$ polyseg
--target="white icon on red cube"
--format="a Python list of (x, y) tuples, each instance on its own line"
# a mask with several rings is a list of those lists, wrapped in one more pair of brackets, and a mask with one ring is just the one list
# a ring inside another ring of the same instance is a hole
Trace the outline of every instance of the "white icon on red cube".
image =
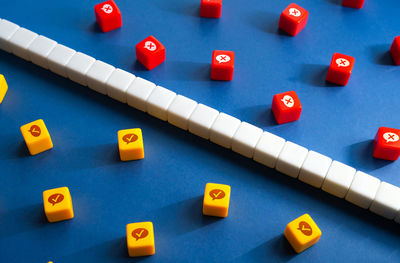
[(109, 4), (104, 4), (102, 8), (103, 11), (108, 14), (112, 13), (113, 9), (111, 5)]
[(223, 55), (220, 55), (216, 56), (216, 60), (220, 63), (225, 63), (230, 61), (231, 60), (230, 56), (222, 54)]
[(299, 17), (301, 14), (301, 12), (296, 8), (290, 8), (289, 11), (289, 15), (291, 15), (295, 17)]
[(285, 95), (281, 100), (284, 104), (286, 107), (291, 108), (294, 106), (294, 99), (289, 95)]
[(336, 63), (338, 67), (348, 67), (350, 64), (349, 60), (348, 60), (344, 58), (338, 58), (337, 60), (336, 58)]
[(386, 143), (392, 142), (396, 142), (400, 140), (400, 139), (399, 135), (395, 134), (397, 133), (387, 132), (383, 134), (383, 138), (385, 139)]
[(146, 41), (144, 47), (145, 48), (149, 50), (150, 51), (155, 51), (157, 48), (156, 44), (154, 42), (150, 41)]

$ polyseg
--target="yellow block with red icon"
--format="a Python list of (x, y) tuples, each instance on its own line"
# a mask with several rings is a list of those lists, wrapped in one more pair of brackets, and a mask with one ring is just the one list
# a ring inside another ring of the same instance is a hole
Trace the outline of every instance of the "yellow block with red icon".
[(23, 125), (20, 129), (26, 144), (31, 155), (35, 155), (44, 151), (51, 149), (53, 146), (52, 140), (43, 120), (40, 119), (33, 122)]
[(3, 75), (0, 74), (0, 104), (1, 104), (7, 92), (8, 88), (7, 82), (6, 81)]
[(118, 131), (118, 141), (120, 157), (121, 161), (126, 161), (142, 159), (144, 158), (144, 152), (142, 132), (140, 128), (133, 129), (127, 129)]
[(287, 225), (285, 230), (284, 235), (291, 245), (296, 252), (299, 253), (312, 246), (317, 243), (321, 235), (321, 231), (314, 221), (308, 214), (305, 214), (294, 220)]
[(126, 226), (126, 231), (127, 243), (128, 253), (130, 257), (147, 256), (155, 254), (155, 250), (154, 233), (153, 226), (152, 222), (140, 222), (138, 223), (131, 223)]
[(229, 208), (230, 196), (231, 189), (229, 185), (209, 183), (207, 183), (205, 189), (204, 197), (203, 202), (203, 214), (205, 215), (221, 217), (227, 217)]
[(51, 189), (43, 192), (43, 196), (44, 210), (47, 218), (49, 222), (56, 222), (74, 218), (74, 215), (71, 196), (68, 187), (61, 187), (59, 188)]

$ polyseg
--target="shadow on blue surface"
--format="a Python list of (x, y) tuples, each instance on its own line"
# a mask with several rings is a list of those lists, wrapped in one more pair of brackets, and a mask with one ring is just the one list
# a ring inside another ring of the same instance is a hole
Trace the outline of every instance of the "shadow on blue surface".
[(195, 17), (199, 17), (200, 11), (200, 2), (186, 3), (182, 1), (166, 1), (162, 0), (160, 1), (156, 1), (158, 5), (161, 10), (175, 14), (181, 15), (185, 15)]
[(247, 116), (246, 122), (247, 121), (253, 124), (257, 124), (257, 126), (262, 127), (260, 128), (265, 127), (276, 126), (277, 124), (275, 118), (271, 109), (271, 105), (257, 105), (239, 109), (237, 116)]
[(341, 2), (343, 1), (339, 0), (325, 0), (325, 1), (335, 5), (337, 5), (341, 6)]
[(339, 85), (325, 81), (326, 77), (329, 67), (328, 65), (314, 64), (303, 64), (303, 67), (298, 78), (299, 79), (306, 84), (308, 84), (317, 87), (339, 87), (337, 88), (344, 87)]
[(369, 47), (370, 52), (372, 60), (372, 62), (379, 65), (388, 66), (394, 66), (393, 60), (391, 56), (391, 54), (389, 50), (390, 49), (390, 45), (386, 44), (382, 44), (378, 45), (373, 45)]

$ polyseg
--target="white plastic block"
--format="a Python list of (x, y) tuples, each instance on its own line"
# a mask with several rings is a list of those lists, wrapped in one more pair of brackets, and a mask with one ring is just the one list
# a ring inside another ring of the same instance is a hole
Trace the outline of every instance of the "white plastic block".
[(224, 113), (220, 113), (216, 119), (211, 127), (210, 132), (210, 140), (215, 143), (226, 148), (231, 148), (232, 139), (234, 135), (239, 127), (241, 123), (242, 122), (238, 119)]
[(300, 170), (306, 158), (308, 153), (308, 149), (297, 144), (291, 142), (287, 140), (281, 152), (278, 157), (276, 164), (276, 170), (291, 177), (296, 178), (298, 177)]
[(127, 103), (127, 91), (130, 85), (134, 80), (136, 78), (133, 74), (118, 68), (114, 70), (109, 78), (106, 83), (107, 95), (112, 98), (123, 103)]
[(12, 51), (8, 42), (9, 42), (9, 40), (20, 27), (17, 25), (4, 19), (0, 21), (0, 49), (1, 49), (7, 52), (11, 53)]
[(268, 132), (264, 131), (261, 137), (256, 146), (254, 153), (253, 159), (258, 162), (266, 166), (271, 168), (275, 168), (278, 157), (282, 150), (285, 144), (286, 140), (280, 137)]
[(353, 180), (356, 170), (349, 166), (337, 161), (333, 161), (329, 169), (324, 181), (322, 185), (322, 190), (323, 190), (335, 196), (340, 198), (344, 198), (348, 191)]
[(80, 84), (87, 87), (87, 83), (86, 74), (89, 70), (92, 65), (94, 64), (95, 60), (94, 58), (80, 52), (76, 52), (72, 57), (66, 66), (68, 76), (71, 80)]
[(332, 159), (326, 156), (319, 153), (310, 150), (300, 170), (299, 176), (299, 180), (311, 185), (317, 188), (321, 187), (323, 182), (332, 163)]
[(46, 69), (48, 69), (48, 65), (47, 58), (50, 53), (55, 47), (57, 44), (57, 42), (41, 35), (40, 35), (31, 43), (28, 49), (29, 51), (29, 55), (30, 59), (33, 63)]
[(168, 113), (168, 122), (173, 125), (184, 130), (187, 130), (189, 122), (188, 121), (191, 115), (196, 107), (198, 103), (197, 102), (186, 97), (181, 95), (177, 95), (170, 105), (167, 111)]
[(248, 158), (252, 158), (254, 153), (254, 150), (263, 132), (262, 129), (259, 128), (246, 122), (242, 122), (236, 132), (232, 138), (232, 150)]
[(381, 182), (377, 192), (374, 200), (371, 205), (369, 209), (372, 212), (391, 220), (396, 217), (396, 223), (398, 220), (398, 215), (400, 208), (400, 188), (386, 182)]
[(139, 77), (136, 77), (134, 81), (132, 82), (127, 91), (127, 104), (130, 106), (140, 110), (144, 112), (146, 112), (146, 106), (147, 100), (152, 92), (156, 86), (155, 84), (149, 81)]
[(48, 65), (50, 70), (55, 73), (64, 77), (68, 77), (67, 70), (66, 66), (76, 52), (76, 51), (65, 46), (60, 44), (57, 44), (53, 50), (50, 53), (47, 58)]
[(159, 86), (157, 86), (150, 95), (147, 101), (146, 109), (149, 114), (160, 119), (164, 121), (167, 121), (168, 117), (168, 113), (167, 112), (168, 108), (176, 96), (176, 93), (163, 87)]
[(9, 40), (9, 45), (12, 51), (12, 53), (28, 61), (30, 60), (28, 48), (33, 41), (33, 40), (39, 35), (27, 29), (20, 27), (13, 35)]
[(116, 68), (102, 61), (98, 60), (97, 59), (86, 74), (87, 81), (88, 87), (95, 91), (96, 91), (105, 95), (107, 94), (106, 83), (109, 78)]
[(196, 135), (205, 139), (209, 139), (210, 135), (210, 130), (212, 125), (218, 116), (220, 112), (212, 108), (202, 104), (198, 104), (191, 116), (190, 115), (189, 122), (189, 126), (188, 128), (190, 132)]
[(360, 171), (357, 171), (354, 177), (353, 181), (347, 194), (345, 198), (348, 201), (360, 207), (365, 209), (369, 208), (376, 195), (381, 181), (377, 178), (367, 174)]

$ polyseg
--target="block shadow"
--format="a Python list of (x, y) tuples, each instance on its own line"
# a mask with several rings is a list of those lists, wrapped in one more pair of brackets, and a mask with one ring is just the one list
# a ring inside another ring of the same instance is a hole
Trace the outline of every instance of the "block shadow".
[(332, 83), (326, 81), (326, 76), (328, 72), (329, 66), (325, 65), (317, 64), (303, 64), (301, 71), (298, 78), (304, 83), (315, 87), (342, 87), (342, 86)]
[(188, 16), (201, 18), (200, 17), (200, 2), (196, 3), (192, 2), (186, 3), (182, 1), (173, 0), (168, 1), (162, 0), (156, 3), (161, 10), (175, 14)]
[(279, 22), (280, 14), (275, 13), (265, 10), (258, 10), (250, 15), (248, 19), (251, 26), (263, 32), (271, 34), (284, 36), (291, 37), (290, 35), (283, 31), (279, 29)]
[(379, 45), (373, 45), (369, 47), (369, 49), (371, 56), (370, 56), (373, 63), (384, 66), (393, 66), (394, 64), (390, 51), (390, 45), (386, 44), (381, 44)]
[(271, 109), (271, 105), (259, 105), (255, 106), (252, 106), (239, 109), (240, 114), (242, 114), (246, 116), (252, 116), (246, 120), (250, 123), (256, 123), (261, 127), (268, 127), (277, 125), (275, 118)]
[(337, 6), (341, 6), (341, 0), (325, 0), (325, 2), (327, 2)]

